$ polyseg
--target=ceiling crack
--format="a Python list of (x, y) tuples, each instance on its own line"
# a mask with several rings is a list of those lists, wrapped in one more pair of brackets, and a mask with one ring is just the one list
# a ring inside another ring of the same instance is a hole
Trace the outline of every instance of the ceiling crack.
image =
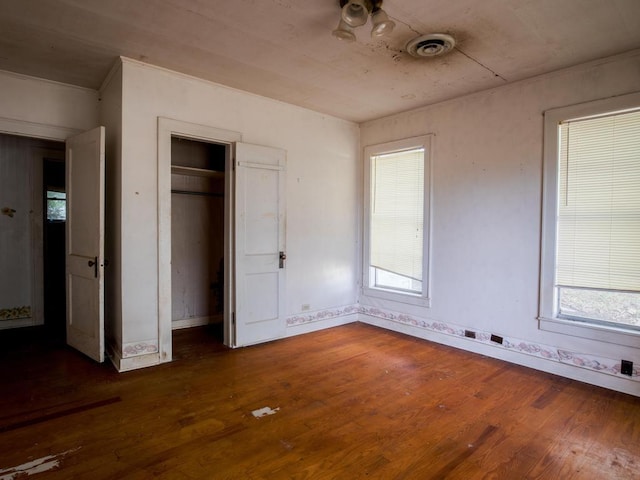
[(393, 17), (390, 15), (389, 14), (389, 18), (397, 22), (401, 23), (407, 27), (412, 31), (418, 35), (421, 35), (422, 33), (414, 29), (412, 26), (405, 22), (395, 17)]
[(457, 51), (463, 54), (463, 55), (471, 60), (480, 66), (493, 74), (494, 76), (499, 78), (505, 82), (508, 82), (508, 80), (490, 68), (469, 55), (467, 54), (457, 47), (454, 47)]

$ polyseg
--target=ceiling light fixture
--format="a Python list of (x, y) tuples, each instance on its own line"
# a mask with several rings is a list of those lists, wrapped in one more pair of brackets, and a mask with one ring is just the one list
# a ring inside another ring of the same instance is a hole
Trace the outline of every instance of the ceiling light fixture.
[(355, 40), (354, 28), (365, 25), (370, 15), (371, 16), (373, 27), (371, 31), (371, 38), (377, 38), (382, 37), (390, 33), (396, 25), (382, 9), (382, 0), (340, 0), (341, 16), (339, 26), (331, 33), (338, 39), (350, 42)]

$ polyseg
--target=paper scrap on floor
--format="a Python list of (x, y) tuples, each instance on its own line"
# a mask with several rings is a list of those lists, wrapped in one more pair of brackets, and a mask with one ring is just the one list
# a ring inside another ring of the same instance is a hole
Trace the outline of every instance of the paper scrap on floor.
[(259, 418), (268, 415), (272, 415), (276, 413), (280, 408), (280, 407), (273, 409), (267, 406), (268, 407), (263, 407), (263, 408), (252, 411), (252, 413), (255, 418)]

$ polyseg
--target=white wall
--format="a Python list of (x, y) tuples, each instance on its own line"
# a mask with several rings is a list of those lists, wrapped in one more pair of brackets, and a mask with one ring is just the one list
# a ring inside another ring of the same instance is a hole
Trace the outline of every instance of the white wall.
[[(2, 128), (6, 133), (29, 134), (43, 138), (51, 138), (57, 140), (64, 140), (68, 134), (89, 129), (97, 126), (98, 116), (98, 93), (93, 90), (22, 75), (4, 71), (0, 71), (0, 120), (7, 120), (7, 125), (16, 124), (12, 120), (26, 125), (16, 126), (19, 130)], [(51, 129), (43, 129), (42, 126), (54, 127)]]
[[(524, 358), (529, 352), (515, 354), (487, 341), (483, 345), (437, 331), (441, 321), (450, 330), (459, 332), (466, 328), (477, 331), (493, 333), (527, 343), (533, 349), (540, 345), (583, 354), (592, 360), (600, 357), (618, 363), (622, 357), (640, 364), (640, 348), (623, 347), (539, 330), (537, 323), (540, 255), (543, 130), (543, 112), (548, 109), (632, 92), (640, 89), (640, 52), (635, 52), (550, 74), (398, 115), (366, 123), (361, 126), (362, 146), (430, 133), (435, 134), (432, 162), (433, 169), (432, 254), (432, 308), (422, 308), (364, 298), (363, 305), (380, 308), (369, 320), (416, 335), (525, 364), (640, 395), (640, 384), (627, 378), (606, 376), (589, 369), (567, 368), (567, 363), (584, 364), (583, 357), (572, 356), (572, 362), (553, 363), (539, 358)], [(402, 324), (392, 312), (407, 314), (410, 319)]]
[(42, 323), (42, 315), (38, 303), (42, 304), (42, 193), (42, 160), (33, 154), (29, 141), (20, 137), (1, 135), (0, 140), (0, 225), (0, 312), (0, 329), (31, 325)]
[(122, 212), (121, 234), (122, 302), (122, 347), (138, 346), (140, 351), (152, 352), (158, 337), (157, 150), (157, 120), (158, 116), (240, 132), (244, 142), (277, 147), (287, 151), (287, 224), (286, 231), (287, 253), (287, 280), (286, 309), (288, 316), (301, 312), (303, 303), (312, 311), (322, 311), (355, 304), (357, 296), (358, 220), (358, 126), (352, 123), (272, 100), (238, 91), (172, 72), (125, 59), (123, 65), (123, 101), (121, 198)]

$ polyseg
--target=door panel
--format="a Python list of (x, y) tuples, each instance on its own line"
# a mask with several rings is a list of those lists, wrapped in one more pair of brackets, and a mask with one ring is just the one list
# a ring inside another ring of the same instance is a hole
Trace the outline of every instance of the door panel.
[(66, 140), (66, 154), (67, 209), (66, 232), (67, 307), (67, 343), (98, 362), (104, 362), (104, 318), (103, 314), (104, 294), (104, 172), (105, 158), (104, 127), (99, 127)]
[(235, 346), (248, 345), (282, 337), (285, 332), (284, 305), (285, 273), (284, 264), (280, 268), (280, 252), (285, 252), (285, 198), (284, 194), (285, 174), (285, 154), (283, 150), (267, 147), (237, 143), (235, 147), (236, 185), (235, 191), (236, 213), (236, 250), (235, 254), (236, 282), (235, 308), (236, 313)]
[(244, 167), (246, 187), (245, 192), (252, 196), (249, 199), (245, 198), (245, 254), (250, 255), (259, 255), (272, 253), (279, 250), (279, 225), (277, 212), (280, 174), (280, 170), (270, 170), (259, 167), (248, 167)]

